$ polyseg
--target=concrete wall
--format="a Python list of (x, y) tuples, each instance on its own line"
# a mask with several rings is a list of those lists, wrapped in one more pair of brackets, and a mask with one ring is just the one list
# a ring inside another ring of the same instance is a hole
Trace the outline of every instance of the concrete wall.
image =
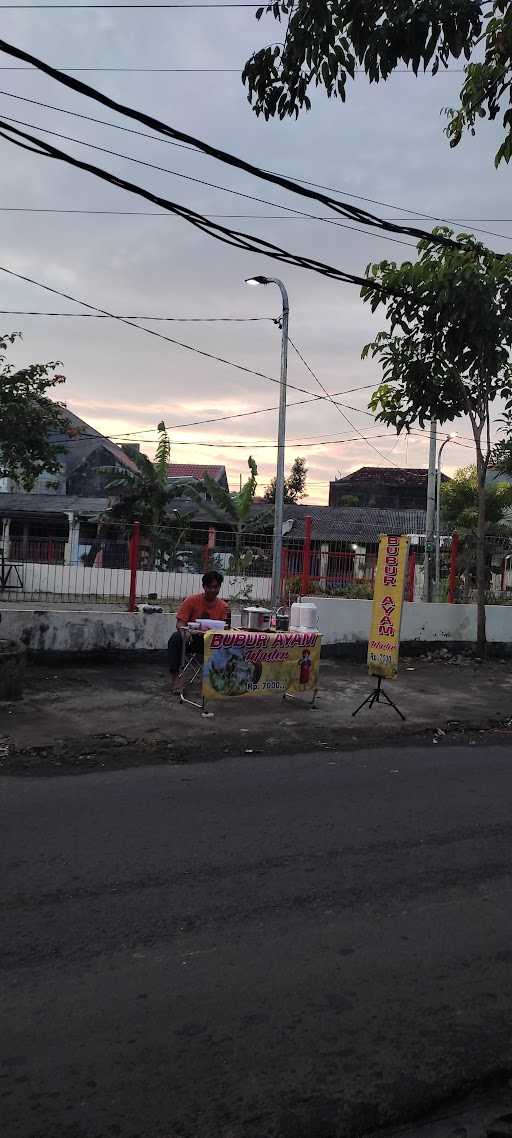
[[(425, 603), (420, 601), (405, 602), (402, 623), (401, 636), (402, 642), (474, 642), (476, 638), (476, 609), (474, 605)], [(316, 604), (318, 611), (318, 625), (325, 645), (367, 643), (370, 625), (372, 602), (368, 600), (330, 599), (313, 596), (307, 599)], [(486, 606), (488, 643), (512, 643), (512, 606)]]
[[(92, 610), (14, 608), (14, 604), (0, 607), (0, 637), (24, 643), (32, 651), (77, 652), (94, 652), (128, 650), (165, 650), (170, 634), (175, 630), (175, 617), (172, 613), (150, 614)], [(402, 642), (473, 643), (476, 638), (476, 609), (470, 605), (427, 604), (417, 602), (405, 604), (402, 626)], [(318, 609), (320, 629), (324, 645), (361, 646), (367, 643), (371, 613), (371, 601), (360, 601), (311, 597)], [(512, 643), (512, 606), (487, 606), (487, 634), (489, 643)]]
[(168, 638), (175, 629), (175, 616), (169, 613), (147, 614), (122, 612), (71, 610), (44, 610), (18, 609), (2, 606), (1, 613), (0, 636), (22, 643), (29, 649), (36, 652), (93, 652), (147, 650), (164, 650), (167, 646)]

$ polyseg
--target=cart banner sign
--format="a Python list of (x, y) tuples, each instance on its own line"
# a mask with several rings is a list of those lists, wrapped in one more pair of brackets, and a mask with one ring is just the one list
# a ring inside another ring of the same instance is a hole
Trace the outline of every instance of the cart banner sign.
[(369, 674), (386, 678), (395, 678), (398, 670), (400, 635), (406, 569), (410, 538), (403, 536), (381, 535), (374, 584), (374, 592), (371, 625), (368, 649), (368, 666)]
[(208, 700), (244, 696), (313, 692), (317, 689), (320, 657), (321, 637), (318, 632), (269, 632), (233, 631), (217, 632), (212, 629), (204, 638), (203, 699)]

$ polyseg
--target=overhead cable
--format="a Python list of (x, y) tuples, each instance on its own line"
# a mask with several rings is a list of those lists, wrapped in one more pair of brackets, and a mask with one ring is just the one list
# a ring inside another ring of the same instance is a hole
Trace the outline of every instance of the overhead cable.
[(285, 176), (264, 170), (245, 160), (175, 128), (152, 116), (120, 103), (89, 85), (49, 65), (37, 57), (0, 38), (0, 51), (31, 64), (63, 85), (113, 110), (177, 141), (191, 145), (205, 154), (227, 165), (311, 200), (318, 201), (331, 210), (351, 220), (365, 224), (371, 228), (384, 229), (389, 232), (411, 236), (417, 239), (426, 238), (446, 247), (458, 248), (457, 242), (442, 234), (433, 235), (415, 226), (406, 226), (387, 221), (347, 202), (337, 200), (326, 194), (303, 185)]
[(348, 283), (382, 292), (382, 286), (370, 278), (353, 274), (312, 258), (289, 252), (276, 244), (256, 235), (223, 226), (187, 207), (143, 188), (120, 177), (70, 155), (49, 143), (16, 127), (0, 118), (0, 136), (20, 147), (40, 156), (47, 156), (58, 159), (73, 167), (89, 172), (109, 184), (129, 191), (181, 217), (197, 228), (227, 245), (247, 251), (264, 254), (279, 262), (306, 269), (340, 282)]
[[(112, 156), (191, 182), (263, 204), (269, 205), (293, 215), (322, 222), (333, 226), (358, 232), (367, 235), (367, 230), (318, 215), (313, 215), (239, 191), (229, 187), (210, 182), (204, 179), (158, 165), (90, 142), (8, 116), (0, 115), (0, 122), (17, 124), (97, 151)], [(415, 248), (413, 243), (378, 233), (381, 239)]]
[[(125, 320), (143, 320), (155, 322), (200, 323), (239, 323), (274, 322), (276, 318), (271, 316), (249, 317), (209, 317), (205, 316), (197, 317), (156, 316), (152, 315), (126, 315), (118, 318)], [(0, 315), (10, 315), (56, 317), (103, 319), (113, 319), (109, 314), (90, 312), (86, 313), (66, 312), (57, 312), (26, 310), (0, 310)]]
[(80, 3), (62, 4), (55, 3), (31, 4), (0, 4), (0, 10), (86, 10), (107, 9), (111, 10), (120, 9), (164, 10), (175, 9), (185, 10), (190, 9), (241, 9), (245, 8), (252, 9), (257, 9), (260, 5), (252, 0), (232, 0), (232, 2), (222, 2), (222, 0), (213, 0), (209, 3), (193, 1), (189, 3), (104, 3), (84, 4)]
[(342, 409), (340, 405), (336, 402), (302, 354), (292, 339), (288, 335), (288, 341), (290, 345), (302, 362), (311, 376), (313, 377), (321, 389), (336, 409), (342, 416), (352, 429), (356, 431), (360, 438), (364, 440), (367, 445), (388, 462), (392, 465), (398, 468), (396, 464), (386, 455), (371, 443), (351, 420)]
[[(214, 361), (221, 363), (247, 374), (264, 379), (280, 386), (280, 379), (273, 377), (242, 364), (173, 338), (155, 329), (138, 324), (127, 318), (115, 314), (30, 277), (0, 265), (0, 271), (12, 277), (30, 284), (94, 311), (151, 336), (173, 344), (193, 353)], [(289, 388), (311, 397), (313, 401), (323, 401), (324, 397), (293, 384), (288, 384)]]
[[(66, 108), (61, 107), (11, 92), (0, 90), (0, 95), (7, 97), (72, 117), (87, 121), (126, 133), (132, 134), (150, 141), (163, 143), (181, 149), (197, 152), (195, 147), (141, 131)], [(307, 185), (339, 195), (345, 194), (347, 197), (395, 210), (400, 210), (404, 213), (420, 220), (425, 219), (448, 225), (453, 224), (466, 224), (472, 221), (490, 221), (494, 219), (456, 219), (433, 215), (418, 209), (414, 209), (362, 195), (353, 193), (346, 190), (321, 184), (295, 176), (295, 180), (300, 184)], [(509, 240), (511, 235), (503, 235), (470, 225), (472, 231), (486, 235)], [(297, 217), (308, 218), (319, 221), (327, 219), (297, 211), (288, 210), (289, 213), (296, 213)], [(238, 195), (267, 204), (277, 205), (251, 195), (238, 194)], [(392, 221), (407, 220), (407, 218), (393, 217)], [(216, 187), (223, 189), (227, 192), (234, 192), (225, 187)], [(240, 216), (252, 217), (254, 215), (230, 215), (235, 217)], [(172, 171), (176, 176), (180, 176), (178, 172)], [(277, 220), (269, 215), (267, 219)], [(276, 208), (285, 209), (281, 204)]]

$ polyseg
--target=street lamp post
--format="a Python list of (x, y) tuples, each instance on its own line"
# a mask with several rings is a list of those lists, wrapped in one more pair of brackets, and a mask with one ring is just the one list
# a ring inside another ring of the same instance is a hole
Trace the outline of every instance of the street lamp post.
[(453, 432), (445, 437), (438, 451), (437, 468), (436, 509), (436, 527), (435, 570), (436, 600), (439, 600), (440, 588), (440, 528), (441, 506), (441, 487), (442, 483), (441, 460), (443, 450), (446, 445), (456, 437), (455, 433)]
[(276, 481), (274, 518), (271, 596), (271, 607), (274, 612), (280, 603), (281, 585), (282, 535), (283, 517), (284, 479), (286, 424), (286, 394), (287, 372), (289, 304), (288, 295), (285, 285), (280, 279), (263, 276), (257, 276), (246, 279), (246, 283), (252, 286), (275, 284), (280, 290), (282, 299), (280, 391), (278, 429)]

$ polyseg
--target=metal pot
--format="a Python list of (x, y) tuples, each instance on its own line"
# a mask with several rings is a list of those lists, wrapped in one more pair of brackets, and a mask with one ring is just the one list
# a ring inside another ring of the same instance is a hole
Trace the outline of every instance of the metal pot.
[(270, 610), (262, 607), (251, 606), (241, 609), (241, 625), (242, 629), (261, 631), (268, 630), (270, 622)]
[(276, 631), (288, 631), (289, 627), (289, 622), (290, 618), (288, 609), (286, 607), (282, 607), (276, 611)]

